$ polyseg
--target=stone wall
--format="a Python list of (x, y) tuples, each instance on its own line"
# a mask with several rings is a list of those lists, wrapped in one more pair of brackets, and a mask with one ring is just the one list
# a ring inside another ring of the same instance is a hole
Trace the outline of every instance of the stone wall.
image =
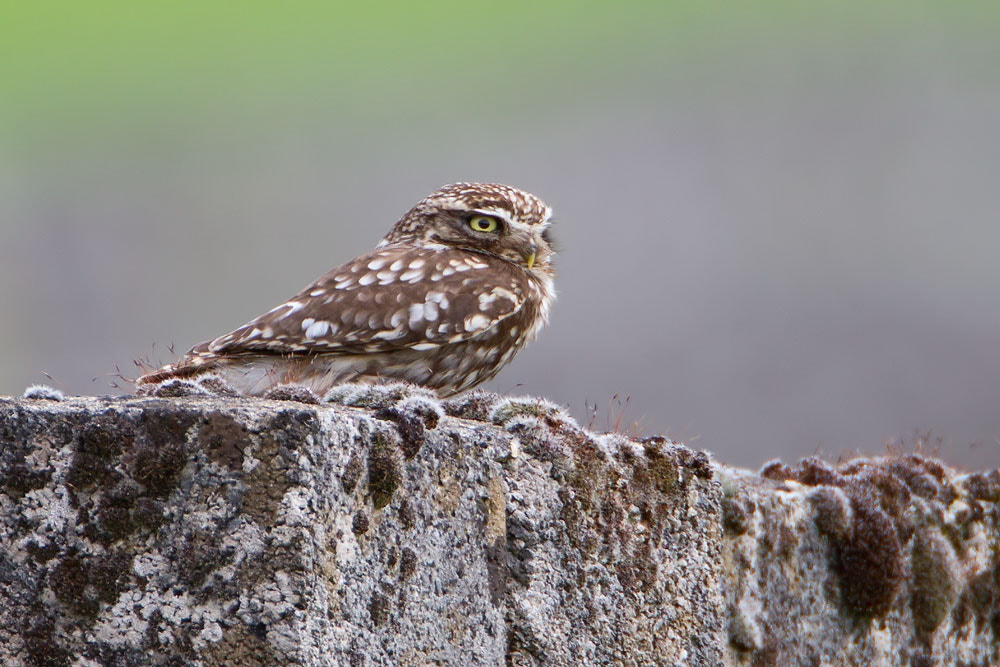
[(835, 469), (811, 459), (794, 468), (774, 463), (759, 474), (727, 468), (662, 437), (638, 441), (586, 432), (549, 401), (473, 393), (445, 403), (419, 388), (347, 386), (326, 404), (295, 390), (269, 400), (210, 395), (207, 388), (177, 387), (150, 398), (72, 398), (36, 391), (33, 399), (0, 399), (0, 663), (7, 665), (252, 664), (360, 665), (791, 664), (1000, 664), (1000, 571), (998, 554), (1000, 473), (958, 475), (937, 462), (917, 456), (852, 462)]

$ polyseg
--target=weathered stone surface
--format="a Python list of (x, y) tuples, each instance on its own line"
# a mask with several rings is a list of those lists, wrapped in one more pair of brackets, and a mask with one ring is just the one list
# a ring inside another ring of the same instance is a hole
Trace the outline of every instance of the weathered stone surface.
[(291, 387), (264, 401), (220, 395), (225, 388), (180, 382), (147, 399), (66, 399), (51, 391), (32, 390), (30, 400), (0, 398), (0, 663), (7, 665), (255, 664), (358, 665), (396, 664), (513, 665), (1000, 665), (1000, 471), (961, 474), (921, 455), (850, 460), (835, 467), (810, 458), (797, 465), (768, 464), (759, 474), (725, 467), (665, 439), (634, 440), (582, 431), (559, 407), (540, 399), (509, 399), (477, 392), (444, 403), (417, 387), (340, 387), (321, 399)]
[(835, 467), (811, 457), (795, 468), (776, 463), (764, 467), (759, 476), (742, 471), (718, 469), (724, 492), (723, 515), (727, 532), (724, 575), (720, 578), (726, 588), (733, 665), (954, 665), (977, 666), (1000, 665), (1000, 472), (959, 474), (935, 460), (914, 454), (848, 461)]
[(4, 664), (298, 664), (321, 665), (414, 664), (719, 664), (726, 653), (723, 613), (721, 492), (706, 457), (660, 439), (642, 443), (585, 433), (551, 403), (474, 394), (443, 405), (424, 391), (399, 388), (344, 390), (329, 404), (203, 396), (134, 399), (0, 400), (0, 661)]

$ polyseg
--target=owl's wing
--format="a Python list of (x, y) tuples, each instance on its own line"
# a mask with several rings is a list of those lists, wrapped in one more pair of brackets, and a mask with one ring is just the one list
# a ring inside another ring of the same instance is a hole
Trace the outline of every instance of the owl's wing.
[(531, 289), (525, 274), (503, 260), (461, 250), (386, 246), (333, 270), (283, 304), (230, 333), (191, 349), (190, 355), (357, 353), (375, 353), (403, 349), (429, 350), (444, 344), (460, 342), (486, 331), (519, 311)]

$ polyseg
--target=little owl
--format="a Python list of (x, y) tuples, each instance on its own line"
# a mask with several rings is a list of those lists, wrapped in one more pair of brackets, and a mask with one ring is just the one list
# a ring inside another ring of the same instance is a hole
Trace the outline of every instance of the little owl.
[(371, 252), (334, 269), (284, 303), (230, 333), (195, 346), (177, 362), (140, 377), (136, 382), (141, 393), (169, 379), (193, 379), (210, 373), (243, 395), (263, 395), (274, 386), (292, 383), (302, 385), (321, 395), (334, 385), (346, 382), (374, 382), (384, 379), (401, 380), (433, 388), (444, 396), (462, 392), (494, 377), (547, 322), (555, 295), (552, 245), (549, 236), (551, 209), (535, 196), (504, 184), (458, 183), (441, 188), (413, 206)]

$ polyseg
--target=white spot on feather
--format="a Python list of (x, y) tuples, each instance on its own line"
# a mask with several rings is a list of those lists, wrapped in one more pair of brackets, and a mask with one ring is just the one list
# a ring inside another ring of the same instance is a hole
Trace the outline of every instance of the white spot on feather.
[(415, 329), (421, 323), (424, 318), (424, 304), (412, 304), (409, 309), (409, 325), (411, 329)]
[(399, 280), (405, 282), (416, 282), (423, 278), (424, 274), (423, 270), (419, 269), (410, 269), (399, 276)]
[(287, 312), (276, 318), (276, 322), (286, 318), (304, 307), (303, 303), (296, 301), (289, 301), (274, 309), (270, 312), (274, 312), (282, 308), (288, 307)]
[(435, 303), (428, 301), (423, 304), (423, 318), (429, 322), (437, 321), (439, 315), (437, 306)]
[(490, 323), (490, 319), (480, 313), (476, 313), (464, 319), (464, 327), (467, 332), (474, 332), (481, 331), (487, 328)]
[(426, 304), (436, 304), (435, 311), (436, 312), (438, 307), (443, 310), (447, 310), (449, 306), (449, 301), (447, 297), (443, 292), (435, 291), (431, 291), (426, 294), (425, 298)]
[(508, 290), (502, 287), (497, 286), (487, 293), (483, 293), (478, 296), (480, 310), (487, 310), (496, 300), (500, 299), (509, 300), (512, 304), (516, 304), (518, 300), (515, 294)]
[(407, 331), (401, 327), (398, 327), (391, 330), (381, 331), (372, 336), (373, 339), (391, 340), (400, 338), (406, 335)]
[(309, 339), (314, 339), (326, 335), (330, 327), (330, 322), (321, 320), (313, 323), (305, 330), (305, 336)]

